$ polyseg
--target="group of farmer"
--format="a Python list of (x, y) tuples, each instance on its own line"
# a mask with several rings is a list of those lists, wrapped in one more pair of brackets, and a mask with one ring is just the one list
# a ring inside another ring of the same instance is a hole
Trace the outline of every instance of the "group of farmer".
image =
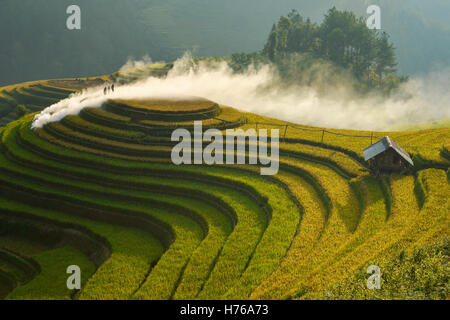
[(115, 85), (113, 84), (111, 85), (109, 85), (103, 88), (105, 89), (103, 91), (105, 96), (106, 95), (111, 91), (112, 92), (114, 92)]

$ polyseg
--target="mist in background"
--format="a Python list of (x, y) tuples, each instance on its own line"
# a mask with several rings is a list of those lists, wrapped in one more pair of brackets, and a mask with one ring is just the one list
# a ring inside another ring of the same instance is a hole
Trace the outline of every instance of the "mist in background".
[[(347, 0), (226, 0), (60, 0), (0, 0), (0, 38), (2, 42), (0, 49), (0, 86), (26, 81), (39, 79), (94, 76), (111, 73), (119, 69), (129, 57), (140, 57), (148, 53), (156, 61), (172, 61), (182, 56), (186, 50), (192, 51), (195, 56), (223, 56), (238, 52), (250, 52), (260, 50), (265, 42), (273, 23), (292, 9), (297, 9), (304, 18), (308, 17), (317, 22), (321, 21), (327, 10), (334, 6), (339, 10), (348, 9), (354, 11), (357, 16), (366, 16), (366, 8), (372, 4), (380, 5), (382, 12), (382, 28), (391, 35), (391, 40), (397, 48), (396, 52), (399, 62), (399, 73), (405, 75), (424, 75), (434, 70), (450, 65), (450, 23), (448, 17), (450, 10), (450, 0), (363, 0), (359, 1)], [(82, 30), (66, 30), (66, 7), (74, 3), (81, 7)]]
[[(76, 94), (49, 107), (35, 117), (32, 128), (39, 128), (49, 122), (58, 121), (68, 115), (77, 115), (84, 107), (99, 107), (108, 99), (164, 98), (169, 99), (185, 99), (193, 96), (206, 98), (221, 104), (234, 107), (241, 110), (301, 124), (325, 127), (368, 130), (389, 130), (397, 126), (450, 117), (449, 100), (450, 68), (433, 72), (424, 77), (413, 78), (406, 83), (389, 98), (381, 95), (375, 95), (362, 97), (353, 91), (344, 76), (331, 83), (326, 77), (318, 78), (308, 86), (302, 85), (283, 86), (276, 68), (269, 64), (257, 68), (250, 68), (246, 73), (235, 74), (226, 62), (201, 62), (196, 65), (188, 52), (184, 57), (176, 61), (173, 68), (165, 78), (147, 77), (130, 84), (116, 87), (116, 91), (104, 96), (102, 87), (90, 89), (80, 94)], [(322, 67), (325, 75), (328, 65), (314, 65), (311, 72), (315, 72)], [(137, 61), (128, 61), (124, 67), (144, 63)]]

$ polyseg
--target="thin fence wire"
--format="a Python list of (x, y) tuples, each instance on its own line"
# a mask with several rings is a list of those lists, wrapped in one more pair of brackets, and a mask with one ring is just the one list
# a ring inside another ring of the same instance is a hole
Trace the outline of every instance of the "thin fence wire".
[(273, 126), (284, 127), (285, 129), (283, 137), (284, 140), (286, 137), (288, 127), (289, 128), (310, 132), (322, 132), (322, 141), (323, 143), (325, 133), (331, 134), (339, 136), (349, 137), (362, 138), (371, 138), (371, 142), (372, 144), (374, 137), (375, 139), (380, 138), (384, 138), (381, 136), (377, 136), (372, 134), (370, 135), (354, 135), (334, 132), (324, 129), (316, 129), (306, 128), (288, 124), (281, 124), (262, 122), (249, 122), (246, 124), (251, 125), (256, 125), (256, 129), (260, 125)]
[[(285, 128), (285, 130), (283, 135), (283, 139), (286, 139), (286, 136), (288, 128), (291, 128), (304, 131), (311, 132), (322, 132), (321, 143), (323, 143), (325, 134), (326, 133), (338, 136), (357, 138), (371, 138), (371, 144), (373, 143), (373, 139), (381, 139), (385, 137), (383, 136), (374, 135), (373, 132), (369, 135), (356, 135), (340, 133), (331, 131), (324, 129), (318, 129), (306, 128), (289, 124), (270, 123), (266, 122), (247, 122), (244, 124), (251, 125), (255, 125), (257, 130), (259, 125), (272, 126), (280, 127)], [(418, 146), (407, 145), (403, 145), (403, 147), (411, 148), (418, 149)], [(228, 123), (231, 122), (226, 120), (222, 119), (216, 117), (215, 119)]]

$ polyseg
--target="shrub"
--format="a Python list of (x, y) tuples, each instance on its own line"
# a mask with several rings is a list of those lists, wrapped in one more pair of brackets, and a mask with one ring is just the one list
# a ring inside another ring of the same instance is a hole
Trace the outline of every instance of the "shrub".
[(28, 108), (27, 108), (22, 104), (21, 104), (16, 107), (16, 114), (18, 118), (20, 118), (29, 113), (30, 112)]

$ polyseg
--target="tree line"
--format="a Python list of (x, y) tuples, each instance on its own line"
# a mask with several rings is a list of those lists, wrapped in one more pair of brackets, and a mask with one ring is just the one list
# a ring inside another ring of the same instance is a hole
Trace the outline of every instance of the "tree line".
[(346, 70), (354, 77), (357, 89), (365, 92), (375, 89), (388, 94), (408, 78), (397, 76), (397, 62), (394, 45), (390, 42), (388, 33), (369, 29), (364, 18), (358, 18), (351, 11), (340, 11), (333, 7), (326, 14), (321, 24), (314, 23), (308, 18), (304, 18), (294, 9), (286, 16), (282, 16), (276, 24), (274, 24), (264, 47), (261, 52), (249, 54), (233, 54), (231, 60), (231, 64), (234, 70), (238, 72), (245, 69), (251, 64), (259, 64), (270, 61), (276, 65), (282, 75), (289, 79), (298, 79), (302, 74), (296, 75), (292, 72), (301, 72), (319, 62), (331, 64), (330, 72), (341, 73)]

